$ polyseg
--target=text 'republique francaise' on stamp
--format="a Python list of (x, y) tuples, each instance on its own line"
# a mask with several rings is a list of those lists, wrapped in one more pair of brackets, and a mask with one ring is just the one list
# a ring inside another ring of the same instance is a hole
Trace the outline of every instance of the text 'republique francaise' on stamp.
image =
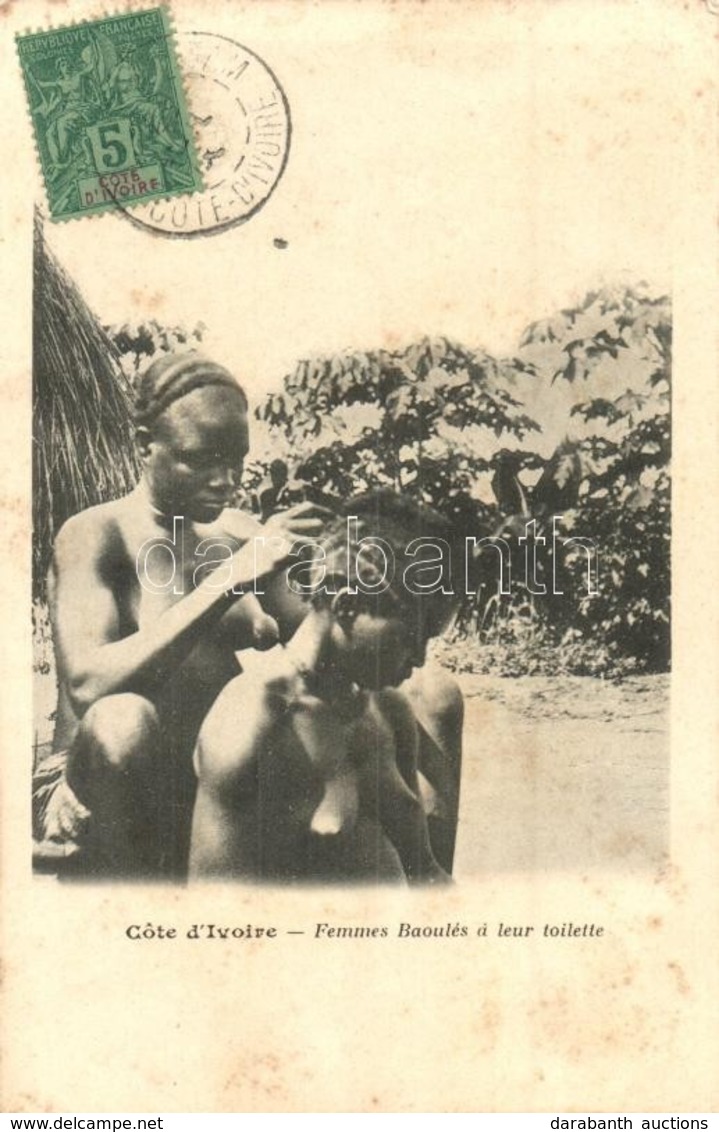
[(137, 206), (130, 199), (121, 204), (134, 224), (161, 235), (188, 238), (219, 233), (249, 220), (265, 205), (281, 177), (287, 163), (291, 134), (289, 103), (279, 81), (265, 61), (248, 48), (223, 35), (199, 32), (177, 32), (177, 49), (187, 87), (189, 104), (205, 185), (204, 192), (176, 200), (154, 200)]
[(22, 68), (51, 218), (59, 221), (115, 209), (131, 203), (194, 193), (204, 188), (182, 79), (174, 49), (172, 31), (166, 9), (157, 7), (17, 36), (17, 49)]

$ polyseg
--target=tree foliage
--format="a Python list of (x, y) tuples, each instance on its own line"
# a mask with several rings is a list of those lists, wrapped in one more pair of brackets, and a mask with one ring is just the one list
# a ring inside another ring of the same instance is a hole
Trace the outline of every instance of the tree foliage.
[(581, 442), (588, 470), (574, 521), (593, 532), (604, 564), (605, 583), (595, 599), (579, 598), (576, 632), (591, 630), (602, 634), (604, 640), (634, 658), (643, 668), (660, 669), (668, 665), (670, 642), (670, 483), (671, 433), (670, 424), (671, 318), (668, 299), (654, 300), (627, 294), (606, 305), (606, 313), (621, 337), (620, 350), (636, 352), (644, 364), (645, 382), (638, 388), (627, 388), (614, 399), (596, 398), (576, 404), (572, 414), (585, 421), (604, 423), (604, 435), (593, 433)]
[[(653, 297), (644, 285), (593, 290), (575, 307), (529, 325), (513, 357), (501, 359), (445, 338), (424, 339), (400, 351), (376, 350), (302, 360), (258, 409), (258, 416), (286, 443), (295, 474), (318, 490), (341, 497), (373, 487), (389, 486), (437, 508), (462, 525), (465, 535), (519, 535), (532, 519), (540, 536), (551, 530), (553, 516), (562, 515), (562, 535), (592, 538), (599, 553), (600, 583), (598, 595), (587, 594), (585, 552), (569, 548), (555, 564), (549, 551), (539, 565), (539, 581), (559, 578), (562, 593), (539, 601), (520, 580), (509, 596), (498, 596), (492, 552), (483, 558), (483, 584), (464, 609), (462, 623), (486, 642), (521, 621), (576, 659), (577, 670), (612, 671), (613, 667), (659, 669), (669, 664), (669, 509), (671, 318), (669, 299)], [(519, 567), (520, 550), (514, 544), (514, 567)]]
[(315, 488), (340, 495), (387, 485), (476, 526), (481, 523), (486, 509), (474, 493), (478, 476), (494, 468), (491, 451), (480, 439), (485, 434), (522, 441), (540, 426), (524, 412), (503, 377), (503, 366), (482, 351), (472, 351), (447, 339), (424, 339), (402, 351), (359, 352), (301, 361), (285, 379), (283, 392), (270, 395), (258, 412), (259, 417), (292, 440), (297, 474)]
[(178, 350), (198, 349), (206, 329), (205, 324), (199, 321), (191, 331), (182, 326), (164, 327), (153, 318), (142, 323), (130, 322), (104, 328), (113, 342), (118, 355), (123, 373), (134, 387), (139, 376), (151, 363), (157, 354), (163, 354)]

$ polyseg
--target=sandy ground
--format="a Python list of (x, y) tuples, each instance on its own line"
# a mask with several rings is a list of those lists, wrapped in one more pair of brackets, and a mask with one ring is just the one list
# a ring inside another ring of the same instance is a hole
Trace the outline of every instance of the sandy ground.
[(669, 676), (634, 677), (617, 686), (594, 678), (504, 678), (461, 675), (466, 714), (462, 792), (455, 876), (459, 878), (501, 871), (603, 869), (654, 871), (667, 860), (669, 835)]

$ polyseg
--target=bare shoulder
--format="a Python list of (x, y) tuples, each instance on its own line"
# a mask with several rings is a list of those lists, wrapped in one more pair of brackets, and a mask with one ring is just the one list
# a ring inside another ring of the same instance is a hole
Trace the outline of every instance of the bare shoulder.
[(117, 500), (90, 507), (69, 518), (61, 527), (55, 539), (54, 548), (54, 562), (56, 567), (65, 567), (79, 561), (95, 560), (107, 553), (111, 552), (113, 547), (119, 544), (120, 525), (124, 507), (124, 500)]
[(415, 719), (413, 710), (408, 697), (403, 691), (397, 688), (387, 687), (373, 694), (373, 698), (377, 708), (383, 716), (393, 727), (402, 729), (414, 727)]
[(419, 715), (428, 714), (438, 716), (462, 714), (463, 706), (463, 695), (457, 679), (445, 668), (433, 660), (428, 660), (423, 667), (415, 670), (409, 680), (402, 685), (402, 690), (409, 698)]
[[(272, 731), (286, 716), (291, 695), (292, 679), (282, 656), (275, 656), (275, 664), (253, 664), (227, 684), (220, 693), (204, 721), (198, 739), (196, 765), (201, 778), (221, 779), (254, 761)], [(264, 659), (281, 650), (271, 650), (264, 654), (256, 654)]]

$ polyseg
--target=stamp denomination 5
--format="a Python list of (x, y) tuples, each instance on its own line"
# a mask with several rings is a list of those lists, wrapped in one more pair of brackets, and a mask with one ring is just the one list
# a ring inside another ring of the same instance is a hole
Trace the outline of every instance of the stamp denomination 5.
[(203, 188), (203, 184), (167, 15), (162, 7), (16, 37), (51, 217), (61, 220), (114, 209), (128, 203), (192, 193)]

